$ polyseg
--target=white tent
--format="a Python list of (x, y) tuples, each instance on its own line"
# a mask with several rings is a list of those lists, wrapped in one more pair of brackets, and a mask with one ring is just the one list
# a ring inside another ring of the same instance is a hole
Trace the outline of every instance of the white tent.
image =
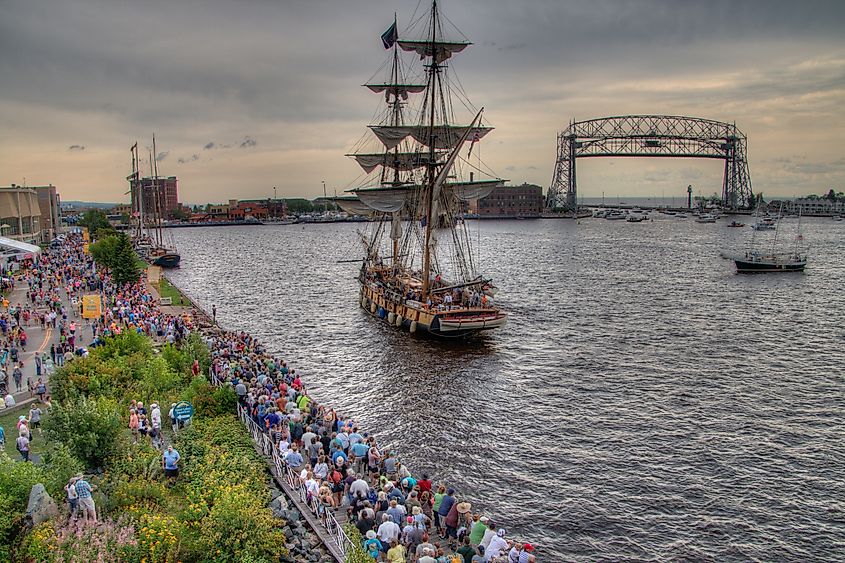
[(5, 258), (16, 257), (20, 259), (34, 258), (41, 252), (41, 248), (39, 246), (19, 241), (5, 237), (0, 237), (0, 257)]

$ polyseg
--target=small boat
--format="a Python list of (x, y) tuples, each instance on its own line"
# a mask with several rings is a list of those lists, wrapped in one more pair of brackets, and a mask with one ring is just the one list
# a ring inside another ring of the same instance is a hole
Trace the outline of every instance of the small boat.
[(717, 218), (716, 217), (709, 214), (702, 214), (697, 217), (696, 220), (697, 223), (716, 223)]
[(754, 229), (749, 248), (743, 256), (737, 256), (733, 258), (737, 269), (737, 273), (761, 273), (784, 272), (804, 272), (807, 262), (807, 254), (802, 249), (803, 237), (801, 233), (801, 221), (799, 217), (794, 249), (788, 252), (776, 252), (780, 227), (780, 220), (782, 209), (782, 205), (777, 220), (768, 217), (763, 218), (772, 220), (775, 230), (771, 248), (768, 252), (756, 250), (755, 245), (756, 231), (760, 229)]
[(748, 251), (741, 257), (735, 257), (734, 259), (738, 273), (794, 272), (803, 272), (807, 262), (807, 256), (799, 253), (767, 253)]
[(744, 223), (740, 223), (736, 221), (732, 221), (731, 223), (726, 226), (734, 228), (742, 227), (746, 227)]
[(644, 221), (648, 219), (648, 216), (644, 215), (632, 214), (627, 217), (627, 222), (634, 223), (638, 223)]
[(604, 219), (611, 220), (623, 220), (626, 218), (626, 214), (624, 212), (620, 211), (613, 211), (604, 217), (606, 218)]

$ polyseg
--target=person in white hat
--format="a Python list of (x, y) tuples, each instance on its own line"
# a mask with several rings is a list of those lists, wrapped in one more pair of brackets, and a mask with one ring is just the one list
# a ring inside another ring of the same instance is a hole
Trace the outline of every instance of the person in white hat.
[(489, 562), (507, 552), (510, 546), (505, 537), (506, 530), (502, 527), (491, 540), (485, 552), (485, 561)]

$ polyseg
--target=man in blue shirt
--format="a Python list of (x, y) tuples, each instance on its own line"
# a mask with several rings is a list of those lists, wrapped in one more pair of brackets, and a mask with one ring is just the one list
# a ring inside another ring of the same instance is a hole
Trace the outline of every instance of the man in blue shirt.
[(303, 463), (303, 459), (302, 455), (298, 451), (298, 446), (294, 446), (287, 454), (283, 460), (293, 469), (298, 471)]
[(162, 465), (164, 469), (165, 475), (170, 481), (171, 485), (178, 476), (179, 470), (178, 463), (181, 458), (179, 452), (170, 445), (164, 452), (162, 458)]

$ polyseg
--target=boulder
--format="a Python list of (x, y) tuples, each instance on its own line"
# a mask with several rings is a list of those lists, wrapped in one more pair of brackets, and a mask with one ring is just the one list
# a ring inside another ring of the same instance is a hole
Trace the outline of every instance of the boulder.
[(300, 512), (295, 508), (291, 508), (288, 512), (288, 517), (287, 519), (292, 522), (297, 522), (300, 520), (301, 516)]
[(59, 510), (57, 504), (46, 491), (43, 484), (37, 483), (32, 488), (30, 494), (25, 517), (29, 521), (35, 526), (50, 519), (55, 518), (59, 515)]

